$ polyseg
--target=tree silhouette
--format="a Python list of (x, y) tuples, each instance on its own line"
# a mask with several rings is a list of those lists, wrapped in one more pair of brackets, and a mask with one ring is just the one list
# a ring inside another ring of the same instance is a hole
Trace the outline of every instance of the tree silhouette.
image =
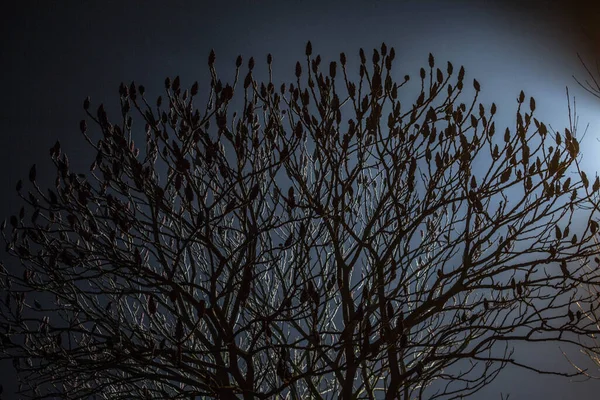
[[(244, 78), (241, 57), (237, 57), (234, 83), (223, 83), (217, 74), (214, 51), (209, 55), (210, 91), (202, 112), (193, 105), (203, 87), (196, 83), (184, 90), (179, 78), (165, 80), (166, 96), (150, 104), (143, 86), (121, 84), (119, 123), (111, 123), (102, 104), (94, 115), (88, 98), (83, 107), (102, 138), (95, 140), (84, 119), (80, 130), (97, 153), (88, 174), (73, 174), (58, 142), (49, 151), (57, 172), (55, 189), (43, 190), (37, 182), (35, 165), (29, 174), (31, 190), (26, 194), (20, 181), (16, 188), (32, 214), (22, 208), (3, 231), (7, 249), (22, 265), (3, 269), (7, 294), (0, 304), (3, 359), (11, 359), (20, 376), (21, 391), (34, 397), (87, 398), (274, 398), (456, 398), (472, 394), (493, 380), (504, 366), (512, 364), (540, 372), (569, 376), (577, 372), (540, 370), (514, 354), (513, 344), (556, 341), (580, 344), (599, 330), (577, 312), (577, 302), (597, 311), (596, 297), (578, 289), (581, 282), (597, 282), (596, 272), (577, 263), (598, 253), (593, 240), (599, 229), (587, 204), (600, 185), (577, 167), (579, 143), (569, 130), (553, 133), (534, 117), (535, 100), (519, 93), (515, 128), (496, 133), (494, 104), (488, 109), (478, 102), (480, 83), (466, 87), (464, 67), (456, 74), (449, 62), (443, 73), (430, 54), (427, 69), (421, 68), (416, 101), (400, 100), (410, 76), (396, 82), (391, 76), (396, 52), (382, 44), (368, 63), (361, 48), (359, 76), (353, 82), (343, 53), (322, 72), (321, 60), (307, 43), (305, 63), (297, 62), (294, 82), (277, 87), (272, 78), (273, 56), (267, 56), (268, 82), (260, 83), (253, 77), (254, 59), (250, 58)], [(145, 124), (145, 144), (138, 138)]]
[[(581, 352), (585, 354), (599, 369), (595, 371), (590, 371), (582, 367), (580, 363), (573, 361), (566, 353), (565, 355), (574, 367), (587, 377), (591, 378), (600, 379), (600, 343), (597, 336), (586, 341)], [(600, 75), (600, 64), (596, 61), (594, 70), (584, 61), (582, 56), (578, 54), (578, 58), (587, 73), (587, 77), (583, 82), (574, 75), (572, 75), (578, 85), (600, 100), (600, 82), (597, 80)], [(587, 308), (585, 302), (578, 305), (578, 312), (584, 317), (600, 331), (600, 313), (598, 309), (594, 308)], [(586, 291), (590, 297), (595, 296), (600, 299), (600, 286), (595, 282), (582, 282), (582, 290)], [(593, 259), (586, 260), (582, 260), (581, 265), (591, 270), (596, 269), (600, 264), (600, 257), (594, 255)], [(600, 210), (600, 196), (596, 194), (591, 197), (592, 207), (596, 210)], [(600, 251), (600, 243), (596, 237), (595, 243)], [(576, 111), (573, 119), (577, 120)]]

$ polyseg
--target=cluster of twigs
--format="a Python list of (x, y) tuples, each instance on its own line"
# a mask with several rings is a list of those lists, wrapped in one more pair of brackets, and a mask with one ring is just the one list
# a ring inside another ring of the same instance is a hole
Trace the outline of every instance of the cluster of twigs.
[[(296, 398), (455, 398), (473, 394), (495, 378), (507, 363), (535, 369), (512, 354), (513, 343), (552, 341), (575, 343), (598, 332), (598, 326), (584, 318), (577, 304), (597, 311), (596, 296), (578, 290), (580, 282), (597, 282), (596, 270), (578, 264), (599, 252), (593, 240), (599, 228), (590, 212), (583, 227), (571, 222), (600, 188), (599, 178), (590, 178), (576, 165), (580, 145), (570, 131), (552, 132), (533, 116), (536, 101), (520, 92), (515, 127), (496, 131), (494, 103), (488, 109), (478, 102), (480, 83), (466, 84), (464, 67), (457, 72), (449, 62), (443, 72), (430, 54), (427, 67), (420, 70), (416, 101), (399, 100), (409, 76), (397, 82), (392, 76), (395, 51), (384, 44), (373, 51), (370, 63), (361, 48), (358, 80), (353, 81), (345, 54), (323, 69), (321, 56), (314, 56), (309, 42), (305, 62), (296, 64), (294, 82), (276, 86), (272, 79), (273, 56), (267, 56), (269, 82), (259, 83), (253, 77), (255, 62), (251, 57), (243, 73), (242, 57), (237, 57), (234, 83), (223, 83), (216, 72), (214, 52), (209, 55), (210, 93), (202, 112), (193, 104), (203, 87), (196, 82), (186, 90), (178, 78), (165, 80), (166, 95), (151, 104), (142, 85), (120, 85), (120, 122), (111, 123), (102, 104), (94, 114), (88, 98), (83, 106), (102, 137), (97, 141), (82, 120), (81, 132), (97, 153), (88, 174), (74, 174), (58, 142), (49, 151), (57, 171), (55, 188), (45, 190), (37, 183), (35, 166), (29, 173), (30, 191), (16, 187), (31, 213), (22, 208), (3, 232), (8, 251), (23, 264), (2, 270), (7, 297), (0, 300), (1, 357), (12, 359), (21, 379), (22, 391), (34, 397), (49, 395), (72, 399), (97, 395), (102, 398)], [(473, 93), (466, 105), (460, 99)], [(570, 376), (566, 371), (545, 371)]]

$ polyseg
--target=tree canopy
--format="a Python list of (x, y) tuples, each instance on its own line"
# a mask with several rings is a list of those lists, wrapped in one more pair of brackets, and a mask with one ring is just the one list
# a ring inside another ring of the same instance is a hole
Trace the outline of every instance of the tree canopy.
[(562, 342), (588, 349), (584, 340), (599, 332), (594, 322), (583, 316), (598, 309), (597, 295), (580, 290), (581, 283), (598, 283), (597, 268), (589, 263), (598, 252), (594, 240), (599, 231), (589, 201), (600, 188), (599, 177), (590, 177), (578, 167), (579, 143), (570, 129), (555, 132), (534, 117), (535, 99), (518, 94), (515, 127), (496, 129), (496, 105), (479, 104), (480, 82), (466, 83), (464, 67), (438, 66), (431, 53), (416, 80), (415, 99), (409, 101), (411, 78), (394, 79), (395, 50), (383, 44), (368, 58), (361, 48), (357, 75), (344, 54), (324, 67), (309, 43), (290, 83), (273, 83), (273, 56), (267, 55), (268, 80), (261, 82), (254, 78), (255, 59), (236, 58), (234, 82), (223, 82), (217, 73), (215, 52), (209, 55), (210, 86), (196, 83), (185, 89), (179, 77), (165, 79), (165, 94), (153, 102), (141, 84), (119, 86), (121, 113), (111, 122), (102, 104), (93, 113), (90, 99), (85, 99), (81, 132), (96, 154), (88, 173), (74, 173), (58, 141), (49, 151), (56, 170), (55, 188), (42, 189), (33, 165), (26, 190), (21, 180), (16, 188), (25, 205), (2, 226), (7, 251), (20, 261), (1, 270), (6, 297), (0, 300), (1, 358), (13, 359), (23, 393), (38, 399), (46, 395), (62, 398), (244, 398), (437, 399), (469, 396), (490, 383), (507, 364), (568, 377), (577, 371), (541, 371), (513, 351), (515, 343)]

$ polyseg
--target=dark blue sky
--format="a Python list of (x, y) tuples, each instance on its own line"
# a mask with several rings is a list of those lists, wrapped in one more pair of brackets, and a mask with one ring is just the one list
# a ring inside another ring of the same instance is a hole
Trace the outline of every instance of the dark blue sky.
[[(577, 87), (571, 76), (584, 74), (575, 55), (580, 52), (592, 63), (600, 53), (599, 7), (583, 0), (561, 1), (305, 1), (141, 1), (15, 1), (3, 11), (0, 85), (2, 89), (0, 112), (0, 157), (3, 166), (0, 183), (6, 194), (0, 199), (2, 219), (18, 209), (19, 200), (12, 189), (17, 180), (25, 176), (32, 162), (38, 164), (41, 177), (51, 178), (43, 169), (51, 166), (47, 151), (59, 138), (75, 170), (86, 171), (93, 157), (78, 130), (79, 119), (83, 118), (82, 101), (89, 94), (95, 104), (105, 103), (109, 111), (118, 109), (118, 83), (134, 81), (144, 84), (153, 97), (159, 95), (165, 77), (180, 75), (185, 86), (195, 81), (207, 83), (206, 59), (211, 47), (216, 50), (218, 68), (225, 73), (232, 70), (236, 54), (257, 58), (259, 70), (267, 53), (273, 53), (275, 79), (284, 81), (292, 78), (295, 61), (303, 57), (306, 40), (312, 40), (315, 51), (327, 59), (336, 57), (341, 51), (355, 55), (360, 47), (371, 49), (383, 41), (397, 49), (396, 75), (414, 74), (432, 52), (442, 64), (447, 60), (465, 66), (468, 78), (477, 78), (482, 84), (482, 102), (497, 103), (507, 125), (514, 124), (515, 99), (521, 89), (538, 100), (538, 118), (559, 129), (568, 124), (565, 90), (566, 84), (578, 100), (581, 130), (589, 123), (590, 129), (583, 143), (584, 166), (594, 171), (598, 170), (600, 102)], [(531, 398), (550, 399), (595, 398), (600, 391), (600, 381), (575, 384), (563, 379), (508, 369), (498, 380), (474, 398), (500, 398), (500, 393), (511, 393), (511, 399)], [(533, 348), (518, 347), (520, 354), (538, 365), (567, 366), (556, 347)], [(5, 375), (0, 378), (6, 388), (10, 379)], [(590, 41), (582, 34), (584, 28), (590, 33)]]

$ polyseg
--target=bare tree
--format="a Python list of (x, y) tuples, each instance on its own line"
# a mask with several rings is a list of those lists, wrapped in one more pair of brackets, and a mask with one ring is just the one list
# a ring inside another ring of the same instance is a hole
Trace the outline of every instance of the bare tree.
[[(580, 363), (575, 361), (565, 353), (565, 356), (574, 367), (583, 375), (589, 378), (600, 379), (600, 342), (597, 335), (582, 344), (581, 352), (587, 356), (598, 368), (598, 370), (592, 371), (583, 368)], [(596, 60), (594, 70), (586, 63), (581, 55), (577, 54), (579, 61), (584, 68), (587, 74), (587, 78), (582, 81), (573, 75), (574, 80), (578, 83), (578, 85), (594, 96), (600, 99), (600, 83), (597, 78), (600, 77), (600, 64)], [(600, 311), (594, 308), (587, 308), (585, 303), (578, 304), (579, 311), (592, 325), (593, 323), (600, 332)], [(597, 282), (583, 282), (581, 286), (582, 290), (586, 291), (589, 296), (600, 298), (600, 287)], [(596, 256), (587, 260), (581, 260), (581, 265), (587, 268), (591, 271), (597, 269), (600, 264), (600, 257)], [(591, 202), (591, 206), (595, 211), (600, 210), (600, 196), (596, 194), (590, 198)], [(574, 118), (570, 120), (571, 126), (576, 125), (578, 120), (574, 104), (573, 114)], [(600, 243), (596, 237), (595, 243), (600, 251)], [(592, 38), (587, 33), (588, 39)], [(571, 106), (569, 102), (569, 110)]]
[(574, 74), (573, 76), (574, 80), (578, 83), (578, 85), (594, 96), (600, 99), (600, 83), (596, 77), (600, 77), (600, 64), (596, 60), (595, 67), (595, 71), (592, 71), (587, 63), (585, 62), (580, 54), (577, 54), (578, 58), (581, 64), (586, 71), (588, 77), (583, 81), (579, 80)]
[[(272, 79), (272, 55), (267, 56), (269, 82), (259, 83), (252, 77), (255, 61), (251, 58), (244, 78), (239, 56), (232, 85), (219, 80), (212, 51), (207, 62), (212, 76), (206, 106), (201, 112), (193, 103), (202, 87), (197, 83), (184, 90), (178, 78), (165, 80), (166, 97), (150, 105), (143, 86), (120, 85), (121, 122), (111, 124), (102, 104), (93, 115), (88, 98), (83, 107), (101, 135), (98, 141), (81, 121), (82, 134), (97, 153), (89, 174), (73, 174), (58, 142), (49, 151), (57, 171), (55, 189), (41, 189), (33, 166), (29, 174), (31, 190), (26, 195), (20, 182), (16, 187), (31, 213), (22, 208), (3, 231), (8, 251), (23, 264), (3, 269), (7, 294), (0, 306), (3, 357), (14, 361), (24, 393), (33, 397), (96, 398), (341, 398), (456, 398), (471, 395), (493, 380), (504, 366), (511, 364), (545, 373), (569, 376), (578, 371), (541, 371), (513, 352), (514, 343), (563, 342), (579, 344), (599, 330), (578, 312), (576, 302), (597, 311), (596, 298), (578, 289), (581, 282), (597, 282), (596, 272), (577, 263), (598, 253), (593, 238), (599, 228), (586, 206), (600, 184), (577, 167), (579, 143), (569, 130), (553, 133), (533, 116), (535, 100), (519, 93), (515, 128), (496, 132), (494, 103), (488, 109), (478, 102), (479, 82), (465, 88), (463, 67), (456, 73), (449, 62), (444, 73), (430, 54), (427, 69), (420, 69), (416, 102), (399, 99), (410, 77), (397, 81), (391, 77), (395, 51), (383, 44), (368, 62), (361, 48), (359, 74), (353, 82), (344, 53), (324, 69), (308, 42), (305, 63), (297, 62), (294, 82), (277, 87)], [(145, 124), (145, 145), (133, 142)]]
[[(581, 341), (581, 347), (580, 351), (598, 368), (594, 370), (584, 367), (582, 362), (574, 358), (565, 352), (563, 352), (565, 358), (569, 361), (571, 365), (579, 371), (585, 378), (600, 379), (600, 342), (597, 334), (591, 338), (586, 338)], [(598, 309), (592, 307), (588, 308), (585, 304), (577, 303), (578, 308), (577, 312), (591, 324), (595, 325), (596, 329), (600, 332), (600, 313)], [(590, 297), (600, 298), (600, 289), (598, 283), (582, 283), (582, 287)], [(595, 256), (593, 262), (582, 262), (582, 265), (591, 270), (597, 269), (600, 264), (600, 258)], [(597, 243), (599, 250), (600, 248), (600, 243)]]

